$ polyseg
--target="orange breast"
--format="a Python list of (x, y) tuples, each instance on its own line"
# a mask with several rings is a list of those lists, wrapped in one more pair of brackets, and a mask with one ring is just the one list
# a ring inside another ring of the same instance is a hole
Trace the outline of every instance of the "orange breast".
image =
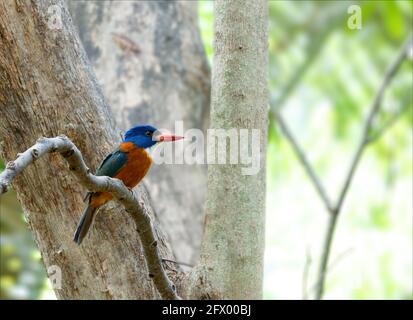
[[(128, 188), (132, 188), (136, 186), (144, 177), (147, 173), (152, 163), (152, 160), (146, 150), (140, 148), (136, 148), (134, 144), (129, 142), (120, 144), (120, 151), (127, 153), (127, 162), (122, 168), (114, 177), (123, 181), (123, 182)], [(94, 207), (98, 207), (104, 204), (112, 199), (112, 195), (108, 193), (103, 192), (99, 192), (92, 195), (91, 204)]]
[(136, 186), (143, 178), (147, 173), (152, 163), (152, 160), (146, 150), (141, 148), (136, 148), (132, 143), (129, 142), (120, 144), (120, 151), (127, 153), (127, 163), (123, 167), (114, 177), (122, 180), (127, 187), (132, 188)]

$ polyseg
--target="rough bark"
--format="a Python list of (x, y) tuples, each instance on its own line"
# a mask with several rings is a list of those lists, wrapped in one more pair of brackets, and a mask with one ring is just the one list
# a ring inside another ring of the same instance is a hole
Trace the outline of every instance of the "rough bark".
[[(119, 139), (111, 121), (112, 117), (96, 82), (65, 5), (60, 1), (45, 1), (0, 1), (0, 156), (7, 161), (15, 158), (17, 153), (30, 147), (38, 137), (65, 134), (78, 146), (85, 158), (86, 163), (94, 170), (102, 158), (112, 149)], [(80, 247), (72, 241), (72, 235), (84, 204), (82, 200), (86, 190), (79, 185), (60, 156), (51, 154), (46, 161), (42, 159), (26, 169), (13, 183), (46, 267), (56, 265), (62, 269), (62, 290), (56, 290), (57, 297), (69, 299), (78, 298), (104, 299), (153, 298), (158, 296), (148, 275), (138, 235), (133, 222), (120, 207), (113, 202), (98, 214), (91, 234)], [(163, 257), (172, 258), (164, 235), (158, 232), (158, 247)], [(153, 216), (149, 200), (142, 188), (138, 188), (138, 199), (144, 202)], [(55, 28), (57, 22), (53, 19), (56, 9), (62, 23), (60, 27)]]
[[(214, 5), (214, 60), (212, 75), (211, 128), (256, 129), (260, 129), (260, 171), (255, 175), (242, 175), (243, 164), (208, 165), (208, 189), (206, 209), (206, 224), (199, 265), (189, 277), (186, 295), (198, 298), (208, 297), (230, 299), (262, 299), (265, 204), (265, 161), (268, 118), (267, 67), (267, 2), (263, 0), (254, 1), (244, 0), (215, 0)], [(251, 139), (249, 139), (249, 150), (251, 150)]]
[[(149, 123), (161, 128), (166, 128), (173, 131), (175, 120), (183, 120), (185, 129), (194, 128), (204, 129), (208, 126), (209, 112), (210, 74), (198, 28), (196, 1), (137, 1), (119, 2), (69, 1), (69, 7), (87, 53), (97, 74), (97, 78), (110, 105), (118, 126), (124, 130), (136, 123)], [(160, 167), (154, 167), (145, 179), (145, 183), (153, 200), (153, 205), (168, 236), (178, 260), (195, 263), (197, 259), (201, 240), (206, 186), (206, 168), (198, 165), (164, 165)]]
[(162, 259), (157, 248), (157, 242), (156, 233), (153, 227), (150, 209), (148, 210), (144, 203), (139, 203), (134, 193), (129, 190), (120, 180), (104, 176), (96, 176), (91, 173), (89, 168), (87, 167), (79, 150), (66, 136), (62, 135), (61, 136), (52, 138), (41, 138), (31, 147), (18, 155), (16, 159), (7, 163), (6, 169), (0, 173), (0, 196), (7, 191), (9, 186), (16, 176), (37, 160), (51, 153), (60, 153), (66, 160), (69, 165), (69, 170), (73, 172), (81, 184), (86, 187), (89, 191), (96, 192), (108, 192), (112, 194), (115, 200), (122, 204), (126, 211), (135, 223), (137, 233), (139, 234), (143, 249), (143, 252), (150, 277), (160, 295), (164, 299), (170, 299), (177, 300), (181, 298), (176, 294), (175, 285), (171, 282), (164, 269)]

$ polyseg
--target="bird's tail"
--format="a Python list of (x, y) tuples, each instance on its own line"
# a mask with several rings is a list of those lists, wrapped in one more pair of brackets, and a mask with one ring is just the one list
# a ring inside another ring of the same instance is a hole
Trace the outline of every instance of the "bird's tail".
[(92, 207), (90, 203), (89, 203), (87, 207), (85, 209), (81, 217), (76, 229), (73, 240), (74, 240), (79, 246), (86, 235), (91, 225), (96, 212), (98, 208), (96, 207)]

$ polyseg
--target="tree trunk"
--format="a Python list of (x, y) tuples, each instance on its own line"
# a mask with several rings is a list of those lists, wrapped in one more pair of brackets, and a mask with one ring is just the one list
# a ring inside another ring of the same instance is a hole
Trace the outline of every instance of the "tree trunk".
[[(187, 295), (198, 298), (208, 297), (230, 299), (262, 299), (265, 207), (265, 164), (268, 117), (267, 68), (267, 2), (263, 0), (254, 1), (244, 0), (215, 0), (214, 5), (214, 61), (212, 73), (211, 127), (226, 129), (248, 129), (251, 136), (251, 129), (258, 129), (260, 134), (258, 150), (254, 149), (250, 137), (248, 141), (248, 150), (252, 150), (259, 159), (260, 169), (257, 174), (243, 175), (244, 164), (217, 164), (208, 166), (208, 189), (206, 209), (206, 224), (199, 265), (188, 278)], [(243, 147), (240, 140), (240, 152)], [(215, 143), (209, 139), (208, 143)]]
[[(124, 130), (137, 123), (150, 123), (159, 128), (166, 128), (174, 132), (174, 122), (182, 119), (185, 129), (194, 128), (206, 129), (208, 125), (209, 115), (210, 73), (198, 28), (197, 5), (196, 1), (140, 1), (116, 2), (70, 1), (69, 7), (87, 53), (93, 65), (100, 83), (119, 127)], [(206, 188), (206, 168), (201, 165), (180, 165), (154, 166), (144, 181), (153, 200), (153, 206), (171, 242), (177, 260), (193, 263), (197, 261), (201, 240)], [(183, 146), (176, 144), (175, 149)]]
[[(81, 150), (87, 163), (94, 170), (104, 155), (111, 151), (119, 138), (111, 121), (112, 116), (97, 84), (77, 35), (73, 27), (67, 8), (62, 1), (0, 1), (0, 154), (4, 160), (13, 160), (17, 154), (30, 146), (41, 136), (67, 135)], [(113, 203), (99, 213), (90, 236), (78, 247), (71, 238), (84, 205), (82, 200), (86, 192), (71, 174), (61, 157), (51, 154), (48, 161), (41, 159), (22, 173), (13, 183), (46, 267), (57, 266), (62, 270), (62, 288), (55, 291), (58, 298), (71, 299), (133, 299), (154, 298), (158, 296), (148, 275), (138, 235), (132, 222), (119, 205)], [(158, 247), (165, 258), (173, 258), (164, 235), (159, 231)], [(137, 188), (139, 198), (149, 206), (149, 201), (141, 188)]]

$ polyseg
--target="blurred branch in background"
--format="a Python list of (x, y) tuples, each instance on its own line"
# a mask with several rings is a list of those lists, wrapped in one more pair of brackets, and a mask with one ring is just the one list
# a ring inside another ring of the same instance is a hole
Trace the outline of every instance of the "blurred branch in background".
[[(280, 127), (286, 139), (288, 140), (302, 165), (310, 178), (329, 213), (329, 220), (323, 247), (316, 285), (316, 299), (322, 299), (323, 295), (328, 262), (333, 238), (338, 218), (355, 172), (365, 148), (373, 141), (383, 134), (383, 133), (398, 117), (401, 111), (393, 117), (373, 135), (371, 133), (373, 126), (373, 121), (380, 110), (384, 93), (386, 89), (397, 72), (400, 66), (412, 49), (413, 43), (413, 39), (411, 35), (403, 45), (396, 59), (389, 67), (385, 73), (381, 84), (374, 97), (371, 107), (364, 124), (360, 141), (353, 158), (348, 173), (347, 173), (336, 204), (332, 203), (321, 181), (318, 177), (314, 169), (308, 160), (306, 154), (297, 141), (283, 118), (279, 110), (279, 105), (272, 107), (270, 111), (273, 117)], [(307, 262), (305, 269), (308, 269)]]
[(308, 281), (310, 268), (312, 260), (310, 248), (308, 247), (307, 246), (306, 253), (305, 263), (303, 271), (302, 291), (302, 299), (304, 300), (308, 300)]
[(369, 135), (372, 129), (373, 121), (380, 109), (384, 93), (402, 63), (408, 54), (411, 46), (412, 46), (412, 38), (410, 35), (407, 40), (403, 45), (396, 59), (385, 72), (384, 78), (375, 96), (363, 128), (361, 139), (358, 147), (351, 163), (349, 171), (346, 176), (344, 184), (342, 188), (336, 205), (330, 213), (330, 218), (324, 243), (317, 283), (316, 299), (321, 299), (323, 295), (326, 272), (327, 265), (334, 233), (338, 217), (340, 213), (346, 196), (356, 169), (360, 161), (362, 155), (369, 142)]
[(408, 110), (409, 104), (405, 103), (402, 108), (394, 113), (381, 127), (376, 129), (374, 133), (371, 133), (367, 139), (367, 144), (371, 144), (378, 140), (387, 130), (391, 128), (402, 115)]
[(285, 137), (289, 142), (305, 170), (315, 187), (320, 197), (323, 201), (327, 209), (330, 213), (333, 209), (333, 205), (321, 181), (318, 177), (315, 171), (309, 161), (304, 151), (301, 147), (286, 123), (283, 117), (279, 111), (271, 107), (271, 112), (272, 116), (277, 122)]
[(294, 90), (302, 77), (319, 55), (333, 30), (339, 26), (343, 16), (344, 15), (349, 4), (349, 1), (343, 1), (337, 6), (333, 5), (324, 10), (322, 16), (317, 17), (313, 15), (320, 15), (320, 10), (315, 10), (310, 21), (308, 26), (309, 30), (308, 33), (311, 38), (307, 43), (305, 50), (307, 54), (305, 59), (294, 71), (284, 86), (280, 91), (280, 95), (272, 104), (272, 108), (275, 110), (280, 110), (290, 95)]
[[(328, 274), (334, 267), (338, 265), (338, 263), (344, 259), (347, 256), (355, 249), (353, 248), (349, 248), (339, 254), (338, 255), (330, 264), (326, 270), (326, 274)], [(315, 283), (310, 289), (310, 293), (312, 293), (317, 290), (318, 287), (318, 283)], [(308, 292), (307, 291), (305, 292), (303, 293), (307, 300), (308, 295)], [(309, 263), (308, 266), (306, 264), (305, 269), (309, 269)], [(307, 284), (305, 287), (306, 289), (307, 290)], [(306, 260), (309, 261), (311, 262), (311, 260)], [(308, 257), (305, 259), (309, 259)], [(311, 259), (311, 255), (310, 258)]]

